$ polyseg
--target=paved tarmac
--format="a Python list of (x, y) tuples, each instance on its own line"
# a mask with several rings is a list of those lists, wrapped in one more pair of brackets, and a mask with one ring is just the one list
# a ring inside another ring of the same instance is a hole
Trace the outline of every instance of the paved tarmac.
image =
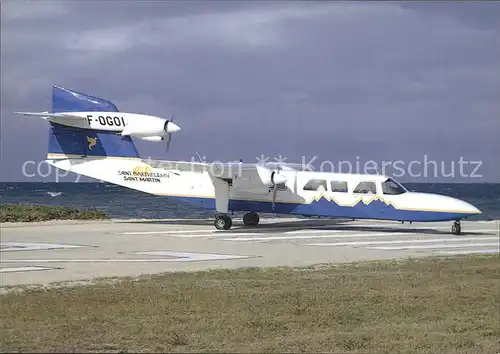
[(214, 228), (212, 220), (122, 220), (100, 221), (60, 221), (56, 222), (1, 224), (0, 269), (0, 286), (31, 284), (44, 284), (63, 281), (88, 280), (97, 277), (124, 276), (136, 276), (171, 271), (187, 271), (223, 268), (278, 266), (306, 266), (321, 263), (335, 263), (437, 255), (480, 253), (499, 253), (500, 221), (462, 221), (462, 236), (451, 235), (451, 222), (402, 224), (394, 222), (298, 219), (262, 219), (259, 226), (245, 229), (240, 219), (234, 218), (232, 230), (219, 231)]

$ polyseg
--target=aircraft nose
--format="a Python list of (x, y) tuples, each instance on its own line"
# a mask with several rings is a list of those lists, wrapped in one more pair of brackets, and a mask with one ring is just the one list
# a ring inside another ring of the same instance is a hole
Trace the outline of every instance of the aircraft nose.
[(167, 132), (170, 133), (174, 133), (180, 131), (181, 129), (178, 125), (170, 121), (167, 126)]
[(476, 207), (471, 204), (468, 203), (469, 207), (471, 211), (471, 213), (478, 214), (482, 214), (482, 211)]
[(481, 210), (478, 209), (478, 208), (471, 204), (462, 200), (456, 199), (455, 200), (455, 204), (456, 202), (460, 209), (464, 210), (465, 213), (470, 214), (482, 214)]

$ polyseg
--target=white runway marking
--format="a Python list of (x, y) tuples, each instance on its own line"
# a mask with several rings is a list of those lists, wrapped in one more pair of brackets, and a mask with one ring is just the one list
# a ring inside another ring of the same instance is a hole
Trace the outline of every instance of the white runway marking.
[(140, 255), (170, 257), (172, 258), (128, 258), (86, 259), (19, 259), (13, 260), (13, 262), (20, 263), (105, 263), (103, 262), (109, 263), (138, 262), (136, 263), (144, 262), (148, 263), (153, 262), (180, 262), (203, 261), (210, 261), (225, 260), (249, 258), (252, 258), (256, 256), (242, 255), (212, 254), (204, 253), (179, 252), (162, 251), (144, 251), (140, 252), (136, 252), (133, 254)]
[(229, 231), (207, 230), (180, 230), (178, 231), (164, 231), (142, 232), (123, 232), (118, 234), (127, 235), (165, 235), (170, 237), (183, 238), (198, 238), (219, 236), (238, 235), (244, 235), (248, 236), (255, 235), (259, 235), (262, 233), (254, 233), (250, 232), (244, 233), (236, 233)]
[(35, 266), (27, 266), (25, 267), (8, 267), (0, 268), (0, 273), (4, 273), (23, 272), (34, 271), (53, 270), (58, 268), (39, 267)]
[[(372, 224), (355, 224), (357, 225), (352, 225), (354, 229), (362, 227), (368, 227), (387, 228), (388, 230), (392, 229), (405, 230), (434, 230), (451, 231), (451, 224), (448, 226), (418, 226), (408, 225), (404, 224), (404, 225), (398, 224), (394, 225), (388, 224), (382, 224), (376, 226)], [(481, 228), (479, 229), (463, 229), (463, 233), (470, 232), (497, 232), (500, 230), (497, 228)], [(341, 225), (344, 227), (348, 227), (351, 225)]]
[(178, 235), (168, 235), (169, 237), (182, 238), (192, 238), (217, 237), (238, 236), (238, 235), (245, 236), (258, 236), (263, 234), (261, 233), (242, 233), (218, 232), (215, 232), (211, 233), (196, 234), (188, 235), (184, 234)]
[[(403, 233), (376, 233), (354, 234), (356, 233), (348, 234), (340, 234), (330, 233), (330, 235), (306, 235), (284, 236), (278, 236), (256, 237), (240, 237), (226, 238), (222, 241), (260, 241), (283, 240), (292, 240), (305, 239), (328, 238), (353, 238), (376, 237), (405, 236), (416, 236), (419, 234)], [(260, 233), (257, 235), (261, 235)]]
[(194, 230), (178, 230), (172, 231), (174, 230), (154, 231), (139, 231), (121, 232), (118, 234), (127, 235), (138, 235), (159, 234), (173, 234), (194, 233), (200, 233), (215, 232), (214, 228), (210, 228), (212, 229)]
[(61, 249), (80, 248), (85, 247), (89, 246), (75, 245), (60, 244), (44, 243), (40, 243), (18, 242), (12, 242), (0, 242), (0, 252), (19, 251), (40, 250)]
[(370, 249), (385, 250), (395, 250), (416, 249), (437, 249), (450, 248), (485, 247), (499, 246), (499, 243), (478, 243), (448, 244), (442, 243), (444, 244), (428, 245), (414, 245), (392, 246), (368, 247), (366, 247)]
[[(454, 242), (458, 241), (457, 238), (437, 238), (435, 239), (396, 240), (372, 241), (359, 241), (345, 242), (323, 243), (311, 243), (306, 245), (315, 246), (352, 246), (365, 245), (388, 244), (402, 244), (409, 243), (407, 244), (416, 243), (428, 243), (445, 242), (449, 241)], [(494, 240), (498, 240), (498, 238), (493, 236), (494, 237), (481, 237), (461, 238), (460, 241), (479, 241)], [(473, 243), (469, 245), (474, 245)]]
[[(289, 242), (319, 239), (325, 242), (305, 243), (304, 245), (320, 247), (353, 247), (384, 251), (413, 250), (434, 254), (440, 250), (449, 250), (449, 254), (488, 253), (492, 253), (491, 246), (498, 247), (499, 237), (492, 233), (496, 229), (481, 229), (475, 228), (466, 231), (482, 233), (483, 235), (474, 236), (468, 235), (447, 237), (435, 229), (444, 229), (444, 227), (418, 227), (422, 229), (427, 229), (431, 231), (424, 234), (412, 229), (411, 225), (408, 231), (398, 228), (393, 232), (385, 232), (379, 229), (371, 231), (353, 230), (344, 229), (340, 230), (329, 228), (316, 228), (287, 231), (276, 229), (268, 234), (264, 232), (249, 234), (226, 231), (218, 232), (216, 236), (231, 236), (218, 239), (222, 241), (237, 242), (269, 242), (278, 241)], [(193, 237), (214, 237), (214, 233), (198, 233)], [(185, 237), (184, 234), (176, 237)]]
[(232, 259), (236, 259), (249, 258), (252, 256), (240, 255), (236, 255), (214, 254), (207, 254), (187, 252), (181, 252), (159, 251), (143, 251), (133, 253), (139, 255), (160, 256), (167, 257), (188, 258), (192, 261), (197, 260), (215, 260)]
[(500, 249), (496, 249), (474, 250), (467, 249), (465, 250), (442, 251), (436, 251), (435, 253), (443, 255), (460, 255), (476, 253), (481, 254), (493, 254), (498, 253), (500, 256)]

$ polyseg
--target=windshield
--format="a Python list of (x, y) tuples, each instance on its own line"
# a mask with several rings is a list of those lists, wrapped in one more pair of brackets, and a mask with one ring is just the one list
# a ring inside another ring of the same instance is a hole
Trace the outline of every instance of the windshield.
[(383, 194), (390, 195), (397, 195), (402, 194), (406, 192), (405, 188), (395, 181), (391, 179), (389, 179), (382, 183), (382, 188)]

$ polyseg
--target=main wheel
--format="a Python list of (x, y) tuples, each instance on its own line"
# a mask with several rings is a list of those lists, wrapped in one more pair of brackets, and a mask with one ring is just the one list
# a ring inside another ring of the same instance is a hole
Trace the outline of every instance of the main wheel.
[(456, 235), (460, 235), (461, 233), (461, 227), (460, 222), (454, 222), (454, 224), (452, 226), (452, 234)]
[(258, 214), (254, 212), (247, 212), (249, 213), (245, 213), (243, 217), (243, 222), (245, 226), (254, 226), (258, 225), (260, 219)]
[(232, 220), (229, 216), (225, 215), (219, 215), (215, 217), (214, 225), (215, 227), (220, 230), (225, 230), (229, 229), (232, 225)]

